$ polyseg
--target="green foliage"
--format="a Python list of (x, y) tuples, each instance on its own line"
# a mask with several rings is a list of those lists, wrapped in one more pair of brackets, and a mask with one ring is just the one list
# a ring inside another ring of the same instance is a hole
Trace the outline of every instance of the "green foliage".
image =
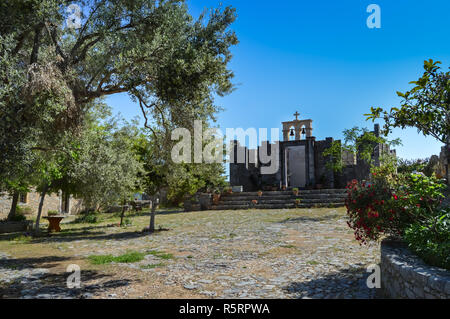
[(16, 213), (12, 218), (11, 220), (10, 218), (10, 221), (19, 222), (25, 221), (27, 219), (25, 215), (23, 213), (19, 212), (16, 211)]
[(323, 151), (322, 155), (325, 156), (330, 156), (332, 160), (331, 161), (327, 161), (326, 166), (327, 168), (332, 170), (335, 172), (341, 172), (343, 168), (342, 157), (342, 146), (340, 141), (333, 141), (331, 146)]
[(352, 127), (354, 128), (343, 130), (344, 140), (344, 145), (339, 141), (333, 141), (331, 146), (323, 151), (323, 156), (330, 156), (333, 160), (326, 164), (328, 168), (336, 172), (341, 172), (344, 166), (342, 159), (343, 152), (346, 152), (356, 154), (358, 158), (363, 160), (369, 164), (373, 164), (372, 159), (372, 155), (374, 148), (377, 144), (386, 144), (393, 146), (401, 145), (400, 139), (388, 140), (382, 137), (378, 137), (372, 132), (371, 132), (366, 128)]
[(87, 212), (89, 213), (84, 213), (79, 215), (73, 222), (74, 223), (83, 223), (94, 224), (99, 222), (98, 214), (97, 214), (93, 212)]
[[(207, 189), (222, 188), (226, 186), (225, 170), (223, 165), (219, 163), (186, 163), (176, 164), (172, 162), (171, 153), (173, 142), (168, 138), (170, 131), (166, 131), (166, 128), (160, 126), (160, 129), (150, 136), (142, 134), (136, 141), (134, 147), (135, 151), (138, 155), (139, 161), (143, 164), (144, 172), (140, 178), (143, 183), (143, 190), (148, 194), (153, 196), (157, 194), (163, 189), (167, 189), (167, 197), (171, 205), (177, 206), (183, 202), (185, 198), (190, 196), (199, 191), (206, 191)], [(189, 126), (193, 123), (185, 123)]]
[(450, 270), (450, 209), (443, 210), (436, 216), (430, 216), (426, 221), (413, 223), (405, 232), (404, 238), (408, 245), (409, 249), (415, 253), (424, 260), (427, 264), (443, 268)]
[(450, 125), (449, 117), (450, 105), (450, 72), (439, 72), (441, 62), (430, 59), (424, 62), (424, 74), (416, 81), (409, 82), (415, 86), (411, 90), (404, 93), (397, 92), (398, 96), (402, 98), (402, 100), (400, 108), (394, 107), (388, 112), (379, 107), (376, 108), (372, 107), (370, 114), (365, 114), (367, 118), (373, 120), (381, 118), (385, 121), (383, 132), (387, 134), (391, 132), (393, 128), (415, 127), (426, 136), (430, 135), (443, 143), (448, 143), (449, 139)]
[(49, 210), (47, 213), (48, 216), (55, 216), (59, 214), (59, 212), (55, 210)]
[(132, 224), (132, 220), (129, 218), (124, 218), (123, 223), (124, 226), (131, 226)]
[(18, 205), (16, 208), (16, 214), (27, 215), (31, 215), (32, 213), (33, 212), (31, 207), (27, 206)]
[[(373, 172), (373, 179), (371, 183), (353, 181), (347, 186), (348, 196), (345, 202), (349, 219), (348, 224), (355, 232), (355, 238), (363, 244), (370, 240), (377, 240), (383, 234), (402, 236), (407, 228), (414, 223), (420, 223), (435, 215), (442, 200), (442, 192), (445, 187), (442, 182), (434, 177), (428, 177), (418, 174), (412, 174), (405, 176), (391, 176), (389, 170), (383, 171)], [(381, 176), (381, 172), (386, 172), (385, 176)]]
[[(230, 48), (238, 43), (235, 33), (228, 29), (237, 17), (232, 7), (214, 9), (204, 13), (196, 20), (191, 16), (184, 0), (163, 1), (135, 0), (106, 1), (98, 0), (78, 2), (83, 12), (82, 27), (78, 29), (64, 27), (68, 15), (66, 2), (50, 0), (3, 0), (0, 4), (0, 21), (2, 32), (0, 36), (0, 172), (1, 190), (16, 191), (18, 183), (23, 182), (20, 189), (33, 185), (53, 193), (60, 188), (80, 195), (88, 205), (103, 206), (126, 197), (135, 185), (139, 165), (130, 155), (124, 132), (115, 131), (112, 138), (108, 126), (91, 130), (89, 112), (100, 99), (109, 95), (126, 92), (139, 104), (145, 118), (145, 126), (152, 130), (163, 126), (168, 133), (175, 127), (191, 127), (194, 119), (214, 120), (214, 115), (220, 108), (214, 104), (214, 96), (222, 96), (233, 91), (233, 73), (227, 68), (232, 57)], [(164, 151), (155, 152), (160, 161), (152, 162), (147, 176), (155, 176), (156, 191), (167, 185), (164, 177), (173, 169), (167, 165), (167, 149), (171, 145), (162, 142), (170, 140), (165, 133), (165, 141), (155, 140), (155, 145), (167, 147)], [(197, 174), (182, 173), (183, 167), (176, 175), (185, 177), (179, 183), (172, 178), (172, 198), (176, 201), (185, 193), (192, 193), (194, 188), (209, 183), (198, 179), (191, 188), (186, 181)]]
[(137, 138), (138, 130), (135, 125), (124, 121), (120, 122), (115, 118), (96, 119), (91, 114), (91, 121), (76, 141), (78, 148), (75, 160), (71, 161), (69, 168), (61, 180), (60, 187), (68, 187), (72, 193), (83, 200), (85, 206), (98, 210), (131, 198), (135, 192), (140, 190), (141, 186), (139, 177), (144, 168), (133, 149), (133, 140)]
[(407, 174), (415, 172), (423, 172), (428, 163), (428, 159), (418, 159), (412, 160), (402, 159), (398, 159), (398, 164), (397, 169), (398, 167), (398, 173), (405, 173)]

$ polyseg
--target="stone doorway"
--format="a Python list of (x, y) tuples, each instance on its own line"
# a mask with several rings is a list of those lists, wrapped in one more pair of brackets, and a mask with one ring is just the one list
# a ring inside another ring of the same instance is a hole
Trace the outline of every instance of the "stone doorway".
[(299, 146), (291, 146), (286, 148), (285, 155), (285, 174), (286, 178), (285, 183), (288, 187), (297, 187), (304, 188), (306, 185), (306, 162), (305, 145)]

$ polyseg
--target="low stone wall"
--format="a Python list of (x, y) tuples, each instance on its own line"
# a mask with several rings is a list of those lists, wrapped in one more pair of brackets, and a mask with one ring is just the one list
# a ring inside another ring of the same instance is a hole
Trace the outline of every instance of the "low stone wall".
[(31, 221), (23, 221), (21, 222), (1, 222), (0, 225), (0, 234), (9, 233), (19, 232), (28, 230), (31, 226)]
[(423, 261), (408, 250), (405, 245), (399, 242), (389, 241), (383, 241), (381, 245), (381, 280), (383, 296), (390, 298), (415, 299), (450, 299), (450, 272), (443, 269), (426, 265)]

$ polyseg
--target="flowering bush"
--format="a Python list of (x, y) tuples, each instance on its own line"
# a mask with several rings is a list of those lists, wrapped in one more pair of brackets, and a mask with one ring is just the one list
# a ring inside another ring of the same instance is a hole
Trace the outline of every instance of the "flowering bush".
[(412, 174), (407, 176), (400, 176), (394, 180), (388, 180), (379, 176), (374, 172), (372, 176), (372, 182), (359, 182), (354, 180), (347, 185), (348, 193), (346, 201), (347, 212), (349, 218), (348, 225), (354, 230), (355, 238), (362, 243), (366, 243), (370, 240), (378, 240), (382, 234), (397, 236), (402, 236), (406, 228), (413, 223), (425, 220), (435, 212), (442, 198), (442, 189), (443, 185), (434, 177), (428, 177), (416, 174)]
[(414, 252), (430, 265), (436, 266), (450, 270), (450, 207), (445, 210), (442, 210), (440, 214), (428, 217), (426, 221), (421, 222), (417, 222), (408, 227), (405, 232), (404, 238), (407, 243), (410, 250)]

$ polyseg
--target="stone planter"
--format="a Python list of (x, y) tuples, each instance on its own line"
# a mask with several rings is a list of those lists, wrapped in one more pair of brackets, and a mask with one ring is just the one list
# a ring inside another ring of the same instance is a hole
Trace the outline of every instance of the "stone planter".
[(27, 231), (31, 227), (32, 223), (31, 221), (23, 221), (19, 222), (4, 222), (0, 223), (0, 234), (6, 233), (10, 233)]
[(384, 240), (381, 245), (381, 283), (382, 297), (406, 299), (450, 299), (450, 271), (425, 264), (422, 260), (408, 250), (406, 246), (402, 242), (389, 240)]

